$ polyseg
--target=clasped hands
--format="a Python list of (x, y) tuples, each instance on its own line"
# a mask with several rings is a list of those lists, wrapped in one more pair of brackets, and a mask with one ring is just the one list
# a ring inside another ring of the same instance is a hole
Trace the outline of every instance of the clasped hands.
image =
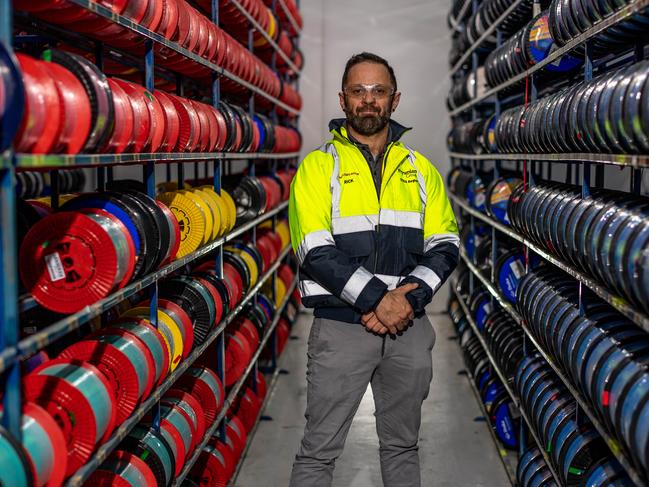
[(419, 284), (413, 283), (409, 283), (388, 292), (384, 296), (374, 310), (362, 315), (361, 321), (367, 330), (382, 335), (387, 333), (396, 334), (406, 328), (411, 320), (414, 319), (414, 313), (412, 308), (406, 297), (407, 293), (417, 288)]

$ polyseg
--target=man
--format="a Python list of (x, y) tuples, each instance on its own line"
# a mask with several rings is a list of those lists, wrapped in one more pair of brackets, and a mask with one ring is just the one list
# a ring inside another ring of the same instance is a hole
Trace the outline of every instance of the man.
[(292, 244), (300, 262), (300, 290), (304, 305), (315, 309), (308, 345), (306, 429), (292, 470), (291, 487), (322, 487), (331, 485), (335, 461), (342, 452), (349, 427), (369, 383), (373, 390), (383, 484), (387, 487), (420, 486), (418, 443), (422, 401), (427, 397), (432, 376), (432, 355), (435, 335), (423, 309), (457, 264), (459, 243), (456, 223), (439, 173), (427, 159), (398, 140), (408, 129), (389, 119), (401, 100), (393, 70), (384, 58), (364, 52), (347, 61), (339, 97), (346, 119), (333, 119), (329, 125), (334, 138), (304, 158), (291, 185), (289, 213)]

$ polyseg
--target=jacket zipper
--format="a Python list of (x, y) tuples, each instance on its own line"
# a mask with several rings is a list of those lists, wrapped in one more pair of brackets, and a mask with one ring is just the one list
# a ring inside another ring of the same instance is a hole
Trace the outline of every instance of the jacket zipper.
[[(394, 142), (391, 142), (388, 146), (384, 155), (382, 165), (381, 180), (381, 184), (379, 190), (378, 202), (379, 204), (379, 217), (381, 206), (380, 199), (381, 199), (384, 180), (384, 172), (386, 165), (387, 159), (390, 151), (393, 146)], [(373, 274), (375, 274), (378, 266), (378, 247), (380, 231), (380, 221), (375, 227), (376, 238), (375, 240), (374, 259), (374, 263)]]
[[(390, 142), (388, 146), (384, 155), (382, 164), (381, 185), (379, 191), (378, 200), (379, 216), (380, 212), (381, 204), (380, 202), (384, 185), (385, 178), (383, 173), (385, 169), (388, 156), (390, 151), (394, 144), (394, 142)], [(374, 227), (376, 235), (375, 242), (374, 259), (373, 274), (375, 274), (378, 266), (378, 237), (380, 234), (380, 222)], [(396, 167), (398, 169), (403, 161), (408, 157), (406, 155), (399, 163)], [(388, 179), (389, 180), (392, 176), (395, 173), (393, 172)], [(360, 151), (356, 146), (356, 149)]]
[[(389, 181), (391, 178), (401, 165), (408, 157), (408, 155), (407, 155), (396, 165), (395, 169), (390, 175), (387, 180)], [(383, 177), (382, 179), (382, 184), (383, 182)]]

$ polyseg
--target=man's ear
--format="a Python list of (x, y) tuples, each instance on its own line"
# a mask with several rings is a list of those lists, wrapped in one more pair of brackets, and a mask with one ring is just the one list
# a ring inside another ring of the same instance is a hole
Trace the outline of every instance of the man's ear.
[(339, 92), (339, 100), (340, 106), (344, 113), (346, 110), (346, 105), (345, 96), (343, 92)]
[(397, 111), (396, 110), (396, 109), (400, 101), (401, 94), (402, 93), (398, 92), (394, 94), (391, 107), (391, 112)]

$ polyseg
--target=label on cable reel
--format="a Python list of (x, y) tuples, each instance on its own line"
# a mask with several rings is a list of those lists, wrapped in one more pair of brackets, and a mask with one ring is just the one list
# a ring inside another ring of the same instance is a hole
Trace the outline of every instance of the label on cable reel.
[(65, 274), (60, 256), (57, 252), (53, 253), (45, 256), (44, 258), (49, 275), (52, 282), (56, 282), (65, 278)]
[(516, 278), (519, 279), (525, 274), (525, 269), (523, 264), (519, 260), (515, 260), (509, 264), (509, 266), (513, 273)]

